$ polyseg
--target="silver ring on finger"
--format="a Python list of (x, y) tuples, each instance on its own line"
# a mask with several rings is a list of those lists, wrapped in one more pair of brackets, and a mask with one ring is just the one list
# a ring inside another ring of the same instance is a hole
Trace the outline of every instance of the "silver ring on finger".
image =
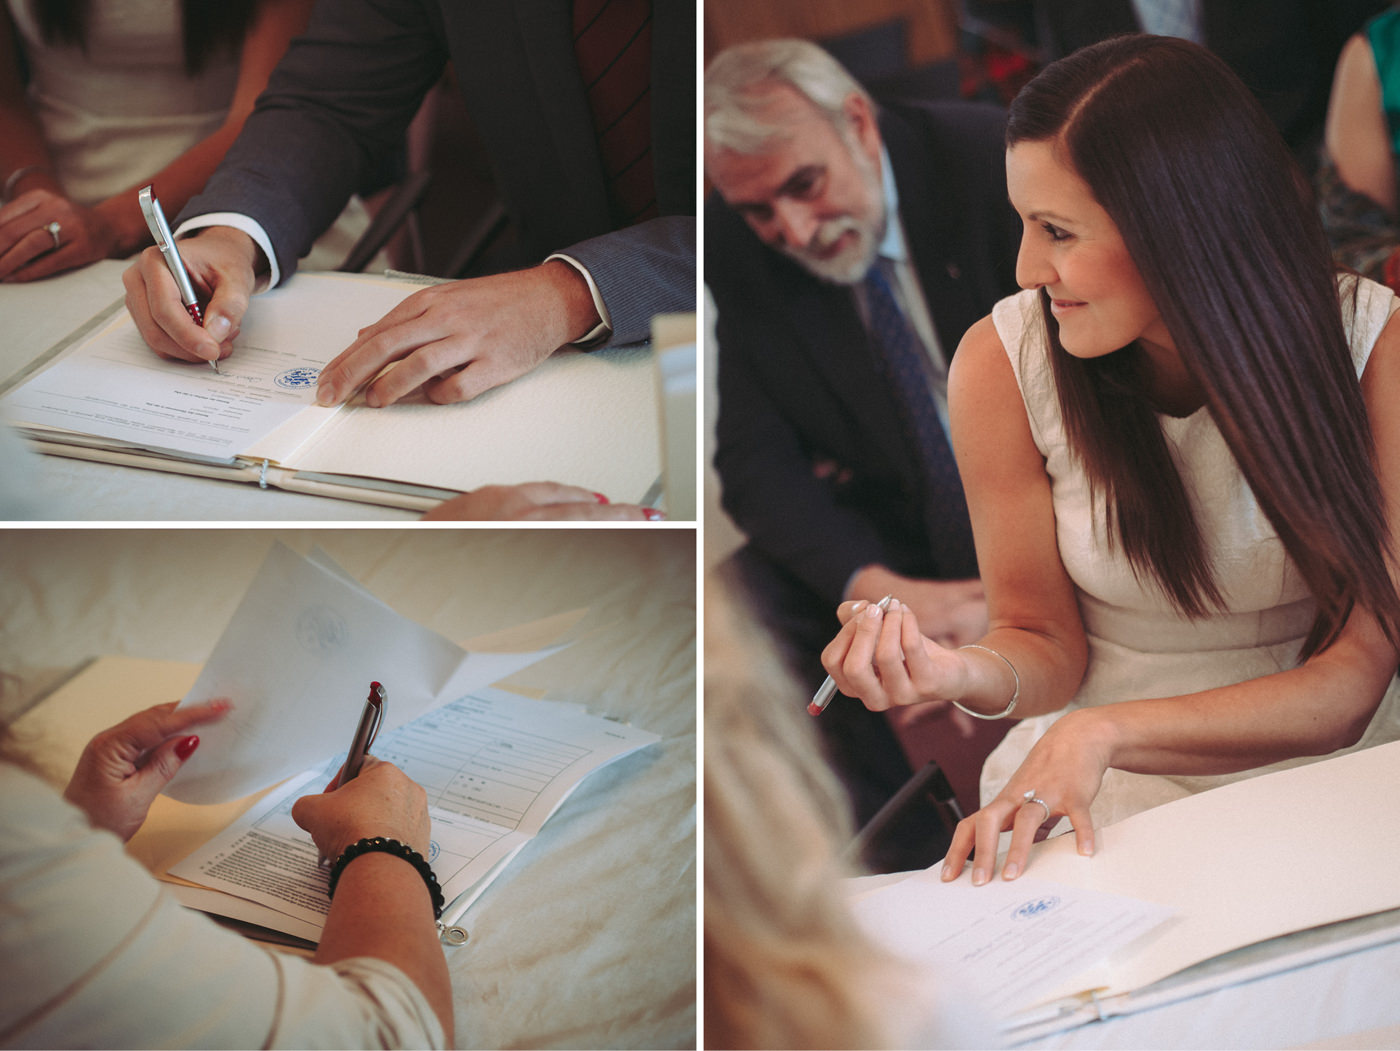
[(57, 220), (53, 220), (41, 228), (49, 233), (53, 241), (52, 250), (58, 250), (61, 246), (61, 225)]
[(1022, 806), (1032, 804), (1036, 804), (1043, 808), (1044, 812), (1044, 816), (1039, 824), (1044, 824), (1051, 816), (1051, 809), (1045, 801), (1037, 796), (1035, 790), (1028, 790), (1023, 795), (1023, 801)]

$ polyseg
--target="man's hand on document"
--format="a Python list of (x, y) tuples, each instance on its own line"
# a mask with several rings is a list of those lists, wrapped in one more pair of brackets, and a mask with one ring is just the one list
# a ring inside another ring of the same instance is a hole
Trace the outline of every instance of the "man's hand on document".
[(429, 400), (442, 404), (466, 401), (532, 370), (557, 349), (587, 336), (600, 322), (587, 281), (568, 263), (554, 259), (529, 269), (429, 286), (413, 294), (376, 323), (360, 331), (356, 341), (328, 364), (320, 375), (317, 400), (323, 407), (340, 404), (365, 385), (365, 403), (374, 408), (390, 405), (421, 387)]
[(147, 248), (123, 274), (127, 308), (146, 342), (160, 357), (196, 362), (217, 361), (230, 354), (256, 282), (261, 253), (251, 237), (235, 228), (212, 226), (179, 241), (179, 251), (204, 314), (204, 327), (193, 322), (180, 298), (177, 286), (158, 247)]

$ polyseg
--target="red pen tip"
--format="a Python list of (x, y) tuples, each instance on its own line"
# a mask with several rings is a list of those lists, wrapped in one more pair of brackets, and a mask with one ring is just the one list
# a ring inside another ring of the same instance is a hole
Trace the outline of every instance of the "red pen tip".
[(371, 690), (377, 691), (383, 688), (380, 683), (376, 681), (372, 681), (371, 686)]
[(815, 716), (820, 715), (825, 708), (814, 701), (809, 703), (807, 710), (810, 715)]

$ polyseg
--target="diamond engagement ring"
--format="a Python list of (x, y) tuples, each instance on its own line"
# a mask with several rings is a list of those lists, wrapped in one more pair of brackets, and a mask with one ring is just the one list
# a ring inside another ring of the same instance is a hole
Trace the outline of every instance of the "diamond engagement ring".
[(61, 231), (61, 224), (56, 220), (50, 222), (42, 228), (51, 235), (53, 242), (53, 250), (57, 250), (61, 245), (60, 235)]
[(1028, 790), (1023, 795), (1023, 805), (1036, 804), (1043, 808), (1044, 812), (1044, 816), (1039, 824), (1044, 824), (1051, 816), (1051, 809), (1047, 803), (1036, 795), (1035, 790)]

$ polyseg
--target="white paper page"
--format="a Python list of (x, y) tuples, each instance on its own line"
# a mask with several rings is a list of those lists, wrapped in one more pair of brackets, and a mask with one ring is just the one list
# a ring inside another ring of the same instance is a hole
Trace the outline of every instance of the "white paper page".
[(650, 349), (634, 347), (591, 352), (559, 351), (528, 374), (466, 403), (437, 406), (418, 394), (386, 408), (372, 409), (359, 404), (339, 416), (294, 456), (290, 466), (300, 471), (373, 477), (463, 492), (483, 485), (552, 480), (603, 492), (615, 501), (638, 502), (660, 475), (659, 413)]
[[(89, 433), (152, 449), (225, 462), (256, 448), (259, 455), (279, 460), (322, 426), (337, 412), (315, 406), (316, 381), (323, 366), (356, 339), (358, 329), (379, 319), (416, 288), (402, 283), (310, 274), (295, 276), (287, 286), (253, 298), (231, 356), (220, 363), (220, 375), (201, 363), (173, 362), (157, 357), (147, 346), (125, 311), (0, 400), (14, 423)], [(264, 440), (276, 430), (277, 441)]]
[[(559, 705), (488, 688), (453, 702), (376, 741), (372, 753), (399, 766), (427, 791), (433, 827), (429, 858), (449, 903), (495, 873), (542, 825), (579, 782), (601, 765), (658, 739), (655, 734)], [(291, 806), (301, 795), (321, 791), (344, 759), (342, 755), (281, 787), (218, 836), (169, 871), (175, 876), (264, 905), (319, 927), (328, 909), (325, 894), (328, 873), (320, 867), (310, 837), (291, 820)]]
[(373, 681), (384, 683), (388, 696), (382, 731), (409, 721), (439, 704), (449, 683), (458, 691), (490, 684), (555, 651), (551, 648), (524, 654), (468, 655), (460, 646), (398, 614), (340, 572), (328, 569), (329, 557), (319, 554), (314, 562), (277, 543), (268, 556), (183, 703), (192, 704), (218, 698), (230, 698), (235, 708), (226, 718), (201, 730), (201, 761), (184, 766), (165, 793), (187, 804), (221, 802), (248, 794), (308, 768), (347, 748)]
[(537, 833), (551, 814), (590, 772), (622, 755), (660, 739), (653, 733), (583, 712), (576, 706), (531, 699), (497, 689), (480, 689), (424, 716), (375, 743), (374, 754), (397, 765), (426, 789), (433, 815), (434, 867), (449, 903)]
[(1092, 891), (1029, 876), (1009, 882), (998, 879), (974, 888), (968, 874), (951, 883), (943, 883), (933, 868), (881, 889), (851, 903), (856, 915), (870, 933), (899, 954), (957, 976), (993, 1010), (1010, 1011), (1036, 1003), (1042, 993), (1118, 949), (1135, 942), (1171, 918), (1174, 909), (1128, 897)]
[(272, 931), (284, 933), (314, 943), (318, 940), (324, 923), (310, 923), (262, 905), (205, 888), (169, 883), (170, 890), (180, 903), (189, 908), (260, 926)]
[(82, 432), (163, 451), (172, 451), (223, 462), (231, 461), (253, 440), (314, 403), (315, 380), (323, 361), (299, 352), (273, 350), (251, 343), (252, 336), (243, 336), (237, 354), (220, 365), (221, 374), (214, 373), (207, 365), (167, 361), (156, 356), (145, 344), (128, 315), (123, 314), (77, 348), (6, 395), (2, 403), (13, 422)]
[[(1117, 953), (1087, 974), (1092, 984), (1122, 992), (1137, 989), (1198, 962), (1279, 935), (1400, 907), (1400, 881), (1395, 875), (1396, 844), (1400, 844), (1400, 808), (1380, 802), (1400, 797), (1400, 741), (1237, 782), (1151, 809), (1099, 830), (1095, 856), (1087, 859), (1076, 855), (1071, 836), (1053, 838), (1033, 848), (1030, 872), (1038, 877), (1145, 898), (1179, 908), (1179, 917), (1139, 948)], [(1078, 991), (1067, 986), (1057, 991), (1069, 996)]]

